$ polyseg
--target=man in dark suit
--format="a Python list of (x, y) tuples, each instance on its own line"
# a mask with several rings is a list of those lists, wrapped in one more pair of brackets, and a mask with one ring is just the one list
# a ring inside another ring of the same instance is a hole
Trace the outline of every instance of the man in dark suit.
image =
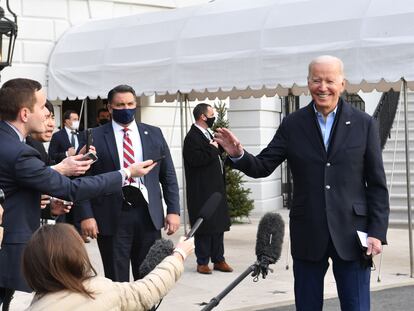
[(53, 134), (49, 147), (49, 155), (52, 160), (56, 163), (60, 163), (64, 159), (69, 156), (75, 155), (80, 145), (84, 144), (84, 142), (80, 141), (83, 136), (78, 134), (79, 124), (79, 116), (77, 112), (73, 110), (68, 110), (64, 112), (63, 119), (64, 125), (62, 129), (57, 132)]
[(216, 139), (230, 155), (235, 167), (255, 178), (269, 176), (286, 158), (290, 165), (293, 177), (294, 187), (293, 200), (290, 212), (290, 226), (291, 248), (295, 281), (295, 298), (297, 310), (322, 310), (324, 277), (328, 267), (328, 258), (332, 259), (333, 269), (342, 310), (370, 310), (369, 284), (370, 278), (369, 260), (365, 259), (357, 240), (357, 230), (367, 233), (367, 256), (378, 255), (382, 250), (381, 244), (385, 244), (389, 212), (388, 194), (382, 159), (378, 130), (375, 120), (368, 115), (354, 108), (339, 97), (345, 86), (342, 60), (332, 56), (320, 56), (312, 61), (309, 66), (308, 85), (313, 101), (306, 107), (286, 117), (283, 121), (269, 145), (256, 157), (245, 151), (236, 137), (226, 129), (219, 129)]
[[(36, 81), (25, 79), (13, 79), (4, 83), (0, 90), (0, 140), (2, 144), (0, 151), (0, 188), (4, 191), (6, 199), (3, 205), (4, 209), (3, 221), (4, 233), (3, 244), (0, 253), (0, 306), (3, 302), (3, 310), (7, 310), (15, 290), (31, 291), (23, 278), (20, 270), (21, 264), (21, 256), (24, 246), (35, 230), (39, 227), (40, 217), (40, 195), (43, 193), (70, 201), (86, 200), (98, 196), (120, 191), (123, 183), (132, 176), (142, 176), (149, 172), (155, 165), (151, 161), (135, 164), (126, 169), (93, 177), (86, 177), (70, 180), (44, 164), (40, 159), (40, 155), (36, 150), (24, 143), (27, 136), (32, 133), (40, 133), (44, 131), (45, 107), (46, 99), (40, 84)], [(84, 169), (88, 169), (92, 161), (86, 159)]]
[(187, 206), (190, 219), (190, 223), (192, 227), (199, 216), (200, 210), (203, 205), (214, 192), (218, 192), (222, 194), (222, 200), (210, 219), (205, 220), (195, 234), (195, 252), (197, 259), (197, 272), (204, 274), (211, 274), (212, 272), (208, 265), (210, 258), (214, 265), (214, 270), (218, 270), (224, 272), (232, 272), (233, 270), (226, 262), (224, 256), (224, 232), (229, 231), (230, 225), (230, 220), (226, 196), (224, 168), (220, 155), (220, 150), (217, 142), (213, 141), (212, 136), (208, 129), (211, 128), (215, 120), (213, 107), (204, 103), (200, 103), (194, 108), (193, 113), (195, 121), (185, 138), (183, 148), (184, 165), (185, 169), (186, 183)]
[[(131, 263), (134, 280), (139, 278), (139, 267), (155, 240), (161, 237), (160, 229), (164, 227), (168, 234), (172, 234), (179, 228), (180, 220), (179, 192), (176, 174), (168, 146), (159, 128), (135, 121), (136, 103), (135, 92), (132, 87), (125, 85), (120, 85), (111, 90), (108, 94), (108, 109), (112, 117), (112, 121), (96, 128), (92, 129), (93, 141), (99, 160), (92, 165), (90, 171), (92, 175), (98, 174), (121, 168), (130, 163), (147, 159), (154, 159), (165, 156), (158, 164), (151, 173), (143, 178), (134, 179), (129, 181), (123, 191), (118, 191), (110, 195), (97, 197), (89, 202), (83, 202), (78, 211), (80, 214), (82, 233), (97, 239), (106, 277), (116, 281), (129, 281), (130, 272), (129, 267)], [(162, 193), (167, 207), (165, 221), (162, 200)], [(160, 183), (163, 191), (161, 192)]]

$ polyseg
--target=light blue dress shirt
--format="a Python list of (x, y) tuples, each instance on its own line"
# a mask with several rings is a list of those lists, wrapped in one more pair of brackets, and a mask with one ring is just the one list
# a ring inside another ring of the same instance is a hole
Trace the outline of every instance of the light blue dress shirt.
[(335, 118), (338, 106), (330, 113), (328, 115), (325, 120), (324, 115), (317, 111), (315, 105), (313, 105), (314, 109), (320, 128), (325, 147), (325, 150), (328, 150), (328, 145), (329, 147), (331, 133)]

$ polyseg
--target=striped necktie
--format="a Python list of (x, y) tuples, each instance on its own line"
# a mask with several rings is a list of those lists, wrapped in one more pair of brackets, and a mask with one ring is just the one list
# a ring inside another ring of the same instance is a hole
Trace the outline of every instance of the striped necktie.
[[(127, 168), (135, 162), (134, 156), (134, 152), (132, 142), (129, 136), (128, 130), (129, 132), (130, 128), (124, 128), (123, 130), (124, 134), (123, 139), (123, 164), (124, 168)], [(131, 183), (135, 181), (131, 177), (128, 181)]]

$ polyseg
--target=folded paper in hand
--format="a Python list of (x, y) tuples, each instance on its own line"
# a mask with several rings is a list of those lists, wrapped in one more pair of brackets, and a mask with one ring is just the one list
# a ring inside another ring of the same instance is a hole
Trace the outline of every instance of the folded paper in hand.
[(367, 242), (368, 234), (365, 232), (361, 231), (357, 231), (358, 240), (360, 245), (362, 248), (366, 248), (368, 247)]

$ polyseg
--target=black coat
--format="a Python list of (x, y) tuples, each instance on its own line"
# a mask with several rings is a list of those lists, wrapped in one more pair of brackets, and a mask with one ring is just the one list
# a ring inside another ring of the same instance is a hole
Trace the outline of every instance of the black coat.
[(193, 124), (185, 138), (183, 149), (184, 164), (186, 180), (187, 200), (188, 211), (191, 225), (195, 222), (204, 203), (214, 192), (218, 192), (223, 195), (223, 199), (210, 219), (204, 221), (196, 233), (201, 234), (208, 234), (224, 232), (229, 230), (230, 226), (230, 220), (226, 198), (225, 181), (221, 161), (219, 158), (220, 150), (210, 144), (206, 136)]
[(43, 162), (48, 166), (53, 165), (51, 162), (52, 162), (49, 157), (47, 153), (43, 144), (43, 143), (40, 142), (36, 140), (29, 136), (26, 139), (26, 143), (30, 146), (32, 147), (40, 153), (40, 157)]
[(379, 134), (375, 120), (367, 114), (356, 109), (344, 101), (340, 100), (329, 147), (326, 153), (312, 103), (285, 118), (269, 145), (258, 155), (254, 156), (245, 151), (243, 158), (235, 163), (234, 167), (255, 178), (269, 176), (286, 158), (290, 164), (294, 185), (293, 201), (290, 212), (291, 251), (294, 258), (306, 260), (320, 260), (326, 251), (330, 237), (340, 257), (345, 260), (358, 260), (361, 252), (356, 237), (356, 230), (364, 231), (385, 243), (389, 212), (389, 201), (380, 145)]

